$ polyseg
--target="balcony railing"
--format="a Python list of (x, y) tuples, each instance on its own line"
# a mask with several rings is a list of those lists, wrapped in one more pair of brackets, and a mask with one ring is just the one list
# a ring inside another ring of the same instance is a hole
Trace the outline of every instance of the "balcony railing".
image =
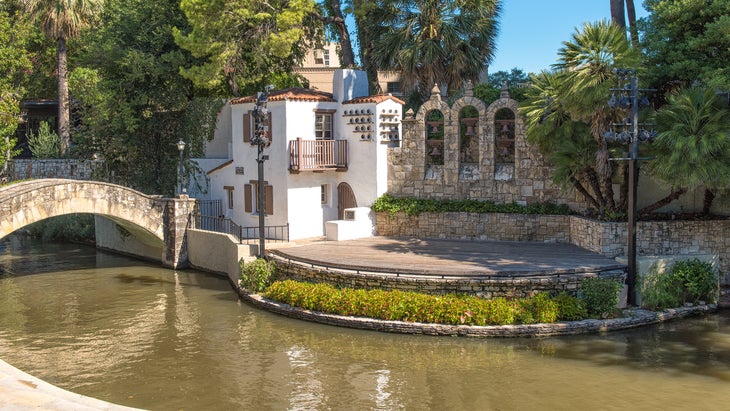
[(348, 166), (348, 149), (347, 140), (304, 140), (298, 137), (297, 140), (289, 142), (290, 164), (289, 170), (293, 173), (297, 173), (303, 171), (322, 171), (329, 170), (346, 171)]

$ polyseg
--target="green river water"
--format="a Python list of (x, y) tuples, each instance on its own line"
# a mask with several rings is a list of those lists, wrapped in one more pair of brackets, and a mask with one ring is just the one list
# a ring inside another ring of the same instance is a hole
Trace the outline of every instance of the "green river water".
[(478, 339), (401, 335), (346, 329), (297, 321), (254, 309), (239, 301), (226, 278), (190, 270), (176, 271), (73, 244), (44, 243), (14, 235), (0, 243), (0, 335), (0, 359), (61, 388), (119, 404), (154, 410), (400, 410), (730, 410), (730, 312), (666, 323), (658, 326), (607, 334), (538, 339)]

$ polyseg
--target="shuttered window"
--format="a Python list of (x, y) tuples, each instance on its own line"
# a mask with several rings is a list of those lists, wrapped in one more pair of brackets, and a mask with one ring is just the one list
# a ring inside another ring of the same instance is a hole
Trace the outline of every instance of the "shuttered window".
[[(245, 184), (244, 189), (245, 204), (244, 207), (246, 213), (254, 213), (258, 212), (258, 181), (252, 179), (249, 184)], [(264, 189), (265, 211), (266, 215), (273, 215), (274, 194), (273, 190), (273, 186), (269, 185), (265, 180), (264, 185)]]
[[(243, 114), (243, 142), (250, 143), (252, 137), (255, 129), (255, 120), (252, 114), (252, 111), (249, 111)], [(267, 117), (266, 124), (265, 124), (268, 128), (268, 135), (270, 140), (273, 141), (272, 136), (272, 119), (271, 112), (269, 112)]]

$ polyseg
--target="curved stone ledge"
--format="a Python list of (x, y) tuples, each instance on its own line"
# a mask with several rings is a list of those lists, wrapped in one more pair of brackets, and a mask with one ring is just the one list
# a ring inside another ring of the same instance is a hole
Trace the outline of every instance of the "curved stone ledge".
[(363, 317), (352, 317), (329, 314), (303, 309), (266, 299), (259, 295), (247, 292), (234, 285), (240, 297), (246, 302), (255, 307), (292, 318), (329, 325), (359, 329), (396, 333), (441, 336), (457, 336), (486, 338), (497, 337), (545, 337), (595, 333), (620, 330), (655, 324), (679, 318), (713, 312), (717, 311), (717, 305), (713, 304), (678, 308), (655, 312), (640, 309), (626, 310), (626, 318), (608, 319), (604, 320), (590, 319), (578, 321), (541, 324), (490, 326), (450, 325), (381, 320)]

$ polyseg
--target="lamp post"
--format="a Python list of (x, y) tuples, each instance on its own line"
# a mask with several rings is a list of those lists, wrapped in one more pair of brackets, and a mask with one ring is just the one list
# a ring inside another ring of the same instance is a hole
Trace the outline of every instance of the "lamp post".
[(259, 258), (265, 258), (265, 198), (264, 175), (264, 161), (269, 159), (269, 155), (263, 155), (263, 150), (271, 145), (271, 141), (267, 124), (268, 114), (267, 104), (269, 93), (273, 86), (267, 85), (264, 89), (264, 91), (257, 94), (257, 100), (253, 112), (255, 130), (250, 141), (251, 145), (257, 146), (258, 180), (258, 194), (257, 209), (259, 216)]
[(645, 94), (640, 99), (638, 94), (656, 90), (638, 88), (638, 78), (634, 69), (617, 68), (612, 71), (618, 75), (619, 87), (611, 90), (612, 94), (608, 102), (608, 106), (613, 109), (631, 110), (630, 117), (626, 117), (623, 123), (613, 125), (623, 129), (619, 134), (613, 128), (605, 133), (606, 141), (626, 143), (630, 143), (630, 149), (627, 158), (613, 158), (612, 160), (625, 160), (629, 162), (628, 185), (628, 208), (627, 225), (628, 233), (627, 296), (628, 304), (635, 305), (635, 292), (637, 272), (636, 245), (637, 197), (638, 175), (638, 143), (653, 140), (657, 131), (644, 129), (650, 124), (639, 124), (639, 106), (649, 106), (649, 101)]
[(178, 177), (178, 190), (177, 194), (180, 195), (186, 194), (186, 189), (184, 186), (184, 180), (183, 155), (186, 144), (181, 138), (176, 144), (179, 151)]

